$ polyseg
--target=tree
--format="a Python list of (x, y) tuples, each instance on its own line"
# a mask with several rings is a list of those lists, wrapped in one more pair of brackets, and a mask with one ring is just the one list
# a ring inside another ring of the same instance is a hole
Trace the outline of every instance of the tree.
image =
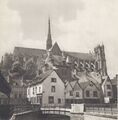
[(34, 60), (30, 59), (26, 62), (25, 67), (25, 69), (26, 71), (24, 75), (24, 79), (29, 79), (30, 80), (34, 78), (35, 76), (36, 78), (37, 72), (37, 65), (32, 61)]
[(3, 60), (1, 65), (1, 69), (3, 72), (4, 76), (7, 76), (10, 69), (11, 69), (13, 62), (13, 55), (10, 53), (6, 53), (2, 59)]
[(13, 77), (22, 76), (24, 75), (25, 71), (23, 67), (22, 66), (19, 61), (15, 61), (12, 65), (12, 67), (10, 71), (10, 73)]

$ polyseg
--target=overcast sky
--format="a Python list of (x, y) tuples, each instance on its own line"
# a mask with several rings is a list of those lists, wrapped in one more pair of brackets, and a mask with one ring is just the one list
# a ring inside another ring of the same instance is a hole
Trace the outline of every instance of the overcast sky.
[(105, 50), (108, 70), (109, 76), (114, 77), (118, 72), (118, 54), (117, 56), (118, 48), (118, 10), (118, 0), (0, 0), (0, 58), (6, 52), (12, 52), (15, 46), (20, 46), (36, 48), (45, 48), (46, 41), (47, 35), (48, 19), (49, 15), (51, 19), (51, 27), (53, 42), (57, 41), (63, 51), (64, 50), (80, 52), (86, 52), (93, 51), (94, 47), (98, 45), (103, 43), (105, 46)]

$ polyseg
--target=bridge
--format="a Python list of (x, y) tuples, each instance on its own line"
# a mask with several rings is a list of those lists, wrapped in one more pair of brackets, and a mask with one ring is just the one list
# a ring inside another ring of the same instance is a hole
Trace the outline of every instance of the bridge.
[(45, 107), (41, 108), (42, 113), (45, 114), (54, 114), (58, 115), (56, 114), (61, 115), (65, 115), (70, 117), (70, 120), (84, 120), (84, 116), (82, 115), (85, 113), (81, 113), (75, 114), (71, 113), (71, 109), (69, 108), (53, 107), (53, 108), (52, 108)]
[(47, 115), (55, 115), (60, 116), (58, 115), (69, 116), (70, 118), (70, 120), (84, 120), (84, 118), (94, 116), (92, 117), (100, 116), (100, 118), (98, 120), (100, 119), (101, 120), (104, 118), (111, 118), (111, 119), (112, 120), (112, 117), (114, 119), (118, 118), (116, 117), (117, 115), (117, 108), (106, 106), (103, 107), (102, 104), (100, 107), (100, 104), (98, 108), (97, 105), (86, 106), (85, 109), (85, 111), (80, 113), (74, 114), (73, 115), (72, 111), (73, 113), (72, 108), (61, 107), (57, 106), (58, 107), (54, 106), (49, 106), (41, 107), (38, 105), (24, 105), (22, 106), (14, 106), (14, 107), (13, 111), (15, 116), (21, 116), (25, 114), (29, 114), (36, 113), (43, 116), (44, 114), (44, 116)]

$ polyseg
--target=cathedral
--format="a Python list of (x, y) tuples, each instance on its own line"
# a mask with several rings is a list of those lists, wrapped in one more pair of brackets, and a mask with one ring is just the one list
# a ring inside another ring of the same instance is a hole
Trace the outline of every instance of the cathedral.
[(107, 69), (105, 55), (104, 45), (98, 45), (98, 46), (94, 48), (94, 53), (84, 53), (74, 52), (62, 51), (59, 46), (57, 42), (53, 43), (51, 34), (51, 30), (50, 19), (48, 21), (48, 33), (46, 43), (46, 49), (36, 49), (19, 47), (15, 47), (13, 55), (15, 61), (20, 61), (25, 67), (25, 63), (30, 60), (31, 60), (36, 63), (37, 69), (37, 70), (41, 70), (42, 72), (46, 72), (47, 70), (54, 69), (58, 72), (59, 76), (65, 81), (68, 80), (70, 81), (76, 79), (80, 77), (82, 73), (96, 73), (96, 74), (101, 76), (102, 77), (107, 76)]

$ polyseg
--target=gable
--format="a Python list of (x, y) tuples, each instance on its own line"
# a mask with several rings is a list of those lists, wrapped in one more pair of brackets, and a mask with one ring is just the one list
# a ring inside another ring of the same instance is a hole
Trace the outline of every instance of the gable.
[(89, 83), (86, 87), (85, 89), (93, 90), (97, 89), (98, 91), (98, 89), (94, 83), (93, 82), (89, 82)]
[(107, 76), (104, 80), (102, 86), (106, 86), (104, 85), (109, 84), (111, 85), (111, 81), (109, 77)]
[(61, 82), (64, 86), (64, 82), (62, 80), (55, 71), (52, 71), (50, 75), (46, 78), (44, 82), (45, 82), (50, 79), (51, 81), (51, 78), (56, 78), (57, 82)]
[(53, 46), (51, 50), (53, 55), (57, 55), (62, 56), (62, 52), (57, 43), (57, 41)]
[(72, 87), (68, 81), (68, 83), (66, 87), (66, 91), (72, 91)]
[(74, 91), (78, 90), (82, 90), (78, 82), (77, 81), (74, 87)]

